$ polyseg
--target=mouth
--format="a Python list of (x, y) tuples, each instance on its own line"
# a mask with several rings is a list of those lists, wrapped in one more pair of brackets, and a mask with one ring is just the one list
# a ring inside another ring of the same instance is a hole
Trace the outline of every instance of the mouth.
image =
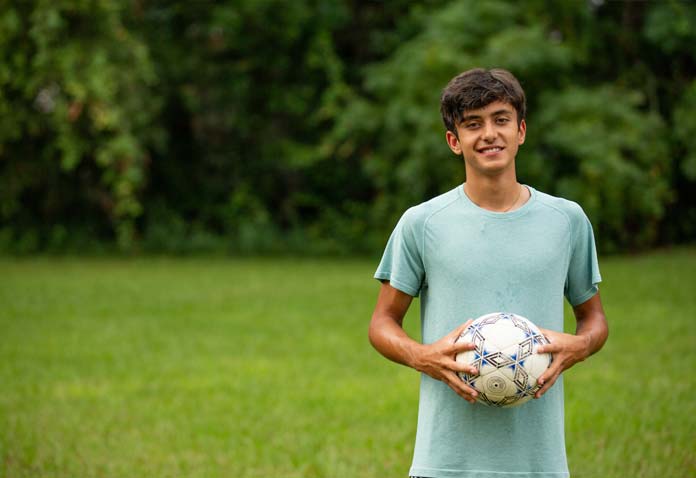
[(495, 154), (503, 150), (504, 148), (500, 146), (486, 146), (488, 147), (481, 148), (477, 150), (478, 152), (482, 154), (489, 155)]

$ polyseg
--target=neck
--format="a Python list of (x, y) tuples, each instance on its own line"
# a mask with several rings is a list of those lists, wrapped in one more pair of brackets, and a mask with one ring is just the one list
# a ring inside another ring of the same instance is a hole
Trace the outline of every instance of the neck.
[(527, 189), (521, 186), (514, 176), (508, 179), (502, 180), (502, 178), (478, 178), (472, 181), (468, 179), (464, 186), (464, 190), (470, 200), (481, 208), (496, 212), (505, 212), (515, 209), (522, 199), (526, 200)]

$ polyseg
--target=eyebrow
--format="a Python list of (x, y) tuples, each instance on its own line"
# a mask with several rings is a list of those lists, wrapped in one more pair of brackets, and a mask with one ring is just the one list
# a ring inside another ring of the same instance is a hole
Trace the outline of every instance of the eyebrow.
[[(490, 116), (499, 116), (505, 114), (512, 114), (512, 110), (508, 109), (499, 109), (501, 110), (497, 110), (490, 114)], [(463, 115), (461, 122), (463, 122), (476, 119), (480, 119), (483, 117), (480, 115), (465, 115), (464, 117)]]

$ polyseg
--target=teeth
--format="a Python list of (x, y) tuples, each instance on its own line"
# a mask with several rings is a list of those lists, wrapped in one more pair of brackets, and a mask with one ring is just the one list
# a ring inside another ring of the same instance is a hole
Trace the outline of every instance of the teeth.
[(499, 147), (496, 147), (492, 148), (486, 148), (481, 151), (486, 153), (490, 152), (497, 152), (502, 150), (503, 149)]

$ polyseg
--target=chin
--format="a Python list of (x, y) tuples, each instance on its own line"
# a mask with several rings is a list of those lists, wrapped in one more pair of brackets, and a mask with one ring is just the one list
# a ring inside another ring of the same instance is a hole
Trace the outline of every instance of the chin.
[(506, 162), (498, 162), (496, 163), (490, 162), (483, 164), (480, 163), (469, 165), (474, 169), (479, 171), (487, 175), (499, 175), (504, 173), (508, 171), (512, 168), (514, 168), (514, 163)]

